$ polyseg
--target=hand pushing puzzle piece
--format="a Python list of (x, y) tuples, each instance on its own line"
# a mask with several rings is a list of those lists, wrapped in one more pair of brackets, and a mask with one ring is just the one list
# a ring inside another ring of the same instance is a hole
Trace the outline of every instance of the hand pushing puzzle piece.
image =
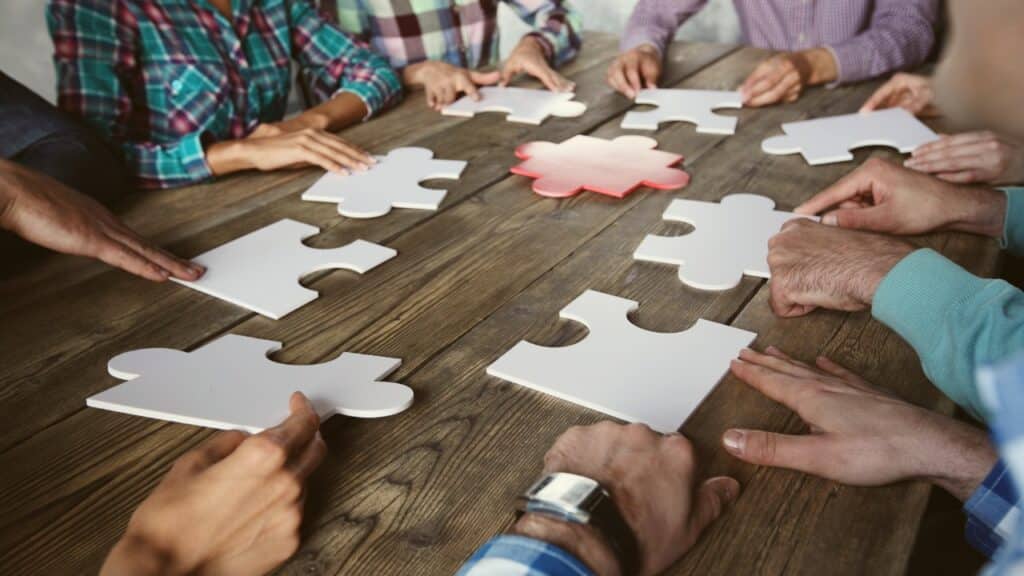
[(525, 161), (511, 168), (512, 173), (536, 179), (531, 189), (542, 196), (559, 198), (573, 196), (584, 189), (621, 199), (641, 185), (659, 189), (678, 189), (689, 183), (689, 175), (683, 171), (672, 167), (684, 158), (680, 155), (656, 150), (657, 140), (640, 136), (620, 136), (611, 141), (580, 134), (558, 144), (547, 142), (533, 142), (518, 146), (515, 154)]
[(343, 247), (332, 249), (315, 249), (305, 246), (301, 241), (319, 233), (319, 228), (289, 219), (284, 219), (248, 234), (194, 258), (193, 261), (206, 267), (206, 272), (199, 280), (191, 282), (172, 278), (175, 282), (228, 301), (273, 319), (278, 319), (317, 298), (318, 292), (301, 286), (298, 281), (305, 275), (316, 271), (341, 268), (364, 273), (397, 255), (395, 250), (362, 240), (357, 240)]
[(392, 150), (387, 156), (377, 157), (379, 161), (368, 170), (347, 175), (327, 173), (302, 195), (302, 200), (336, 203), (340, 214), (352, 218), (374, 218), (386, 215), (393, 207), (429, 210), (437, 210), (446, 195), (445, 191), (421, 187), (420, 182), (432, 179), (458, 179), (468, 163), (462, 161), (438, 160), (433, 158), (433, 152), (424, 148), (408, 147)]
[(899, 108), (828, 117), (783, 124), (781, 129), (787, 134), (768, 138), (762, 142), (762, 150), (768, 154), (783, 155), (801, 153), (810, 166), (854, 160), (852, 149), (868, 146), (889, 146), (895, 148), (901, 153), (909, 153), (921, 145), (940, 139), (937, 134), (907, 111)]
[(686, 89), (646, 89), (639, 92), (634, 101), (638, 104), (656, 105), (657, 109), (646, 111), (631, 111), (626, 114), (621, 124), (623, 129), (657, 130), (661, 122), (682, 121), (695, 123), (697, 133), (730, 135), (734, 134), (738, 119), (734, 117), (716, 114), (712, 111), (722, 108), (742, 109), (742, 97), (739, 91), (692, 90)]
[(568, 118), (577, 117), (585, 113), (586, 107), (584, 103), (573, 100), (574, 93), (512, 87), (483, 87), (479, 89), (480, 100), (476, 101), (468, 96), (464, 96), (452, 104), (442, 109), (442, 114), (450, 116), (471, 117), (480, 112), (507, 112), (506, 121), (539, 125), (549, 116)]
[(723, 198), (720, 203), (674, 199), (663, 215), (663, 219), (691, 224), (696, 230), (685, 235), (673, 237), (648, 235), (634, 253), (634, 259), (677, 265), (680, 280), (689, 286), (707, 290), (728, 290), (738, 285), (744, 274), (765, 278), (771, 277), (767, 262), (768, 240), (779, 232), (784, 223), (794, 218), (816, 218), (774, 210), (775, 204), (770, 198), (751, 194), (733, 194)]
[(278, 342), (228, 334), (191, 352), (158, 348), (135, 350), (118, 355), (108, 362), (108, 371), (112, 376), (127, 381), (87, 399), (87, 406), (133, 415), (219, 429), (237, 429), (255, 433), (278, 424), (289, 415), (289, 397), (297, 390), (306, 395), (322, 420), (336, 414), (364, 418), (377, 418), (399, 413), (412, 405), (413, 391), (405, 385), (378, 381), (394, 371), (401, 363), (400, 359), (351, 353), (345, 353), (330, 362), (314, 365), (289, 365), (271, 361), (266, 355), (281, 348)]
[(700, 319), (688, 330), (676, 333), (657, 333), (644, 330), (632, 324), (627, 315), (638, 307), (636, 302), (588, 289), (561, 311), (560, 317), (584, 324), (590, 331), (582, 341), (568, 346), (552, 348), (521, 341), (486, 369), (489, 374), (631, 422), (641, 422), (664, 434), (676, 431), (727, 371), (731, 360), (757, 337), (755, 333)]

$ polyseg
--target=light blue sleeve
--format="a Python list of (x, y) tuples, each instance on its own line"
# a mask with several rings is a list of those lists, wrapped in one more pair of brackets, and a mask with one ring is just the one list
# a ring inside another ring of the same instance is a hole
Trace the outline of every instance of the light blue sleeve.
[(1004, 235), (1002, 239), (1002, 247), (1015, 255), (1024, 257), (1024, 187), (1013, 187), (1003, 189), (1007, 196), (1007, 207), (1004, 226)]
[[(890, 271), (880, 284), (874, 297), (872, 311), (875, 318), (892, 328), (914, 348), (929, 379), (949, 397), (977, 417), (987, 419), (987, 411), (979, 396), (974, 376), (979, 366), (995, 363), (1024, 348), (1024, 292), (1002, 280), (978, 278), (931, 249), (920, 249), (905, 258)], [(1009, 245), (1024, 246), (1024, 220), (1019, 220), (1008, 236)], [(1021, 215), (1021, 208), (1016, 206), (1016, 214)]]

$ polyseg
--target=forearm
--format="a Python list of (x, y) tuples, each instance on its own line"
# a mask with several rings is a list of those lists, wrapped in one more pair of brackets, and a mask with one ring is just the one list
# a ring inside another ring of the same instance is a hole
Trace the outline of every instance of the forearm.
[(986, 410), (981, 401), (975, 378), (977, 368), (1003, 359), (1024, 347), (1024, 293), (1004, 281), (976, 277), (934, 251), (921, 249), (904, 258), (884, 278), (873, 296), (872, 311), (875, 317), (900, 334), (915, 350), (929, 379), (948, 396), (976, 416), (985, 416)]
[(624, 52), (645, 44), (651, 44), (663, 55), (669, 43), (682, 23), (704, 6), (707, 0), (640, 0), (636, 5), (628, 22), (620, 44), (620, 50)]
[(359, 122), (368, 115), (369, 111), (364, 101), (358, 96), (349, 92), (341, 92), (329, 100), (311, 108), (303, 112), (292, 120), (305, 127), (334, 132)]

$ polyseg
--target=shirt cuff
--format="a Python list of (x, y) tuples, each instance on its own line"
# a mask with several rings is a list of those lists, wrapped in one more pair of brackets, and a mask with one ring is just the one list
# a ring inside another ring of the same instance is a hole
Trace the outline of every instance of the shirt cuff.
[(1012, 534), (1017, 522), (1020, 512), (1018, 505), (1019, 500), (1012, 476), (1007, 470), (1003, 462), (999, 461), (964, 505), (964, 511), (967, 517), (965, 536), (969, 543), (980, 552), (990, 557), (999, 549), (1007, 538)]
[(213, 177), (213, 173), (206, 159), (203, 141), (206, 133), (201, 132), (197, 132), (186, 136), (180, 141), (178, 151), (181, 165), (184, 171), (192, 182), (199, 182)]
[(376, 87), (367, 82), (358, 82), (344, 85), (332, 94), (332, 98), (344, 93), (350, 93), (360, 98), (368, 110), (362, 121), (367, 121), (385, 109), (400, 98), (401, 94), (401, 88), (393, 92)]
[(516, 535), (501, 535), (491, 539), (475, 552), (459, 570), (456, 576), (593, 576), (591, 570), (579, 560), (561, 548), (539, 540)]
[(620, 42), (620, 52), (626, 52), (642, 45), (648, 44), (654, 46), (659, 55), (663, 57), (666, 49), (667, 41), (658, 39), (652, 36), (649, 31), (641, 28), (635, 29), (627, 29)]
[[(875, 318), (890, 327), (912, 346), (924, 363), (943, 335), (943, 331), (935, 328), (947, 317), (954, 314), (972, 298), (984, 290), (989, 280), (977, 277), (931, 249), (919, 249), (907, 256), (891, 269), (879, 284), (872, 302), (872, 313)], [(972, 386), (967, 389), (943, 389), (944, 393), (958, 404), (973, 412), (974, 407), (981, 409), (976, 389)]]
[(1004, 223), (1004, 232), (1001, 242), (1001, 247), (1019, 255), (1024, 254), (1024, 187), (1010, 187), (1002, 189), (1007, 197), (1006, 213)]

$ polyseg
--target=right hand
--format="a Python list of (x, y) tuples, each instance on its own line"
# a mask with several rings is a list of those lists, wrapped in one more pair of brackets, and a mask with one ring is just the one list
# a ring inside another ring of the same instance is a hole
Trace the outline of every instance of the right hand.
[(94, 258), (149, 280), (163, 281), (173, 276), (182, 280), (195, 281), (205, 272), (203, 267), (179, 258), (155, 246), (124, 225), (108, 210), (93, 199), (67, 187), (50, 177), (5, 160), (0, 160), (0, 228), (6, 229), (28, 241), (59, 252)]
[(1002, 235), (1006, 205), (1005, 194), (989, 189), (956, 185), (883, 160), (872, 158), (828, 188), (819, 193), (796, 208), (795, 213), (811, 215), (823, 213), (822, 222), (829, 225), (900, 235), (914, 235), (947, 229), (998, 237)]
[[(591, 426), (570, 428), (558, 438), (544, 458), (544, 473), (569, 472), (593, 479), (609, 492), (623, 517), (634, 533), (639, 545), (641, 575), (652, 575), (662, 572), (694, 545), (701, 534), (739, 494), (739, 485), (736, 480), (726, 477), (711, 478), (698, 485), (696, 455), (690, 442), (680, 434), (659, 435), (643, 424), (621, 425), (606, 421)], [(603, 554), (585, 555), (581, 558), (599, 574), (618, 574), (617, 565), (600, 564), (601, 559), (614, 558), (606, 549)], [(537, 521), (528, 514), (523, 516), (514, 531), (530, 536), (541, 535), (550, 527), (536, 527)], [(571, 547), (586, 545), (577, 534), (567, 545)]]
[(900, 107), (917, 116), (928, 117), (939, 116), (939, 111), (934, 105), (934, 93), (930, 79), (923, 76), (904, 73), (897, 73), (873, 93), (861, 108), (859, 112), (867, 112), (882, 109)]
[(662, 71), (662, 56), (654, 46), (645, 43), (619, 55), (609, 66), (606, 77), (608, 84), (617, 91), (629, 98), (636, 98), (640, 90), (657, 88)]
[(317, 166), (330, 172), (347, 174), (351, 171), (365, 171), (377, 160), (365, 151), (328, 131), (315, 128), (306, 128), (291, 132), (275, 124), (265, 124), (257, 127), (249, 137), (243, 139), (218, 142), (206, 148), (206, 159), (214, 174), (220, 175), (248, 169), (269, 171), (309, 166)]
[(134, 513), (123, 537), (112, 550), (101, 571), (105, 575), (150, 573), (171, 574), (264, 574), (279, 566), (298, 549), (303, 509), (303, 489), (306, 478), (321, 464), (327, 448), (318, 431), (319, 418), (308, 400), (299, 392), (290, 398), (291, 415), (279, 425), (252, 437), (238, 431), (222, 432), (179, 458), (163, 480)]
[(497, 84), (501, 78), (501, 71), (483, 72), (469, 70), (439, 61), (425, 61), (406, 67), (403, 71), (403, 78), (408, 86), (420, 86), (424, 89), (428, 106), (437, 111), (454, 102), (459, 94), (464, 93), (475, 101), (480, 99), (478, 86), (487, 86)]

